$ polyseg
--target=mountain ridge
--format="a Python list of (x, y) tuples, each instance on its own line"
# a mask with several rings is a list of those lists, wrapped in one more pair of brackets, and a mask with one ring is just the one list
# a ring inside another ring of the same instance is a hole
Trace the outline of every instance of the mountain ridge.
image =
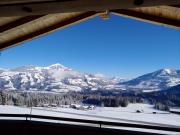
[(133, 89), (131, 88), (137, 89), (141, 89), (145, 91), (149, 91), (153, 90), (154, 91), (163, 90), (179, 84), (180, 84), (180, 70), (172, 69), (161, 69), (154, 72), (148, 73), (144, 75), (138, 77), (129, 81), (121, 83), (119, 84), (125, 87), (127, 88), (125, 89)]
[(146, 92), (163, 90), (171, 87), (180, 84), (180, 70), (172, 69), (161, 69), (154, 72), (143, 75), (133, 79), (129, 80), (124, 79), (115, 77), (110, 79), (104, 77), (103, 75), (80, 72), (67, 67), (61, 64), (58, 63), (45, 67), (34, 66), (30, 65), (7, 70), (3, 69), (0, 72), (0, 90), (6, 90), (29, 91), (45, 91), (60, 92), (77, 91), (81, 91), (86, 89), (95, 90), (100, 90), (98, 89), (105, 90), (140, 90)]

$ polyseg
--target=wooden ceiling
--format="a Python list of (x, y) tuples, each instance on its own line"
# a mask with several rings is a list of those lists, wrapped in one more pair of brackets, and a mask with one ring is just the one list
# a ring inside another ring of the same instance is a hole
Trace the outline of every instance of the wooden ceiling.
[(107, 19), (110, 13), (117, 15), (152, 23), (156, 24), (170, 27), (180, 29), (180, 0), (0, 0), (0, 50), (3, 50), (21, 43), (35, 38), (54, 31), (60, 29), (64, 28), (83, 21), (96, 16), (100, 16), (105, 19)]

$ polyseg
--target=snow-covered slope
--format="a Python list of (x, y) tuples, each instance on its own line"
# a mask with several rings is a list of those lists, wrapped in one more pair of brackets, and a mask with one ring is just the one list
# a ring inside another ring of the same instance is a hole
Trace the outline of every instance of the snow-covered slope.
[(83, 89), (98, 89), (102, 88), (107, 85), (108, 85), (112, 82), (99, 75), (100, 74), (95, 75), (84, 73), (79, 72), (66, 67), (60, 64), (55, 64), (48, 67), (38, 67), (32, 66), (22, 67), (10, 70), (2, 70), (0, 73), (0, 89), (3, 90), (33, 90), (52, 91), (57, 92), (76, 91), (80, 91)]
[(135, 89), (133, 90), (139, 89), (147, 92), (150, 91), (164, 90), (173, 86), (180, 84), (180, 70), (170, 69), (163, 69), (150, 73), (144, 75), (139, 77), (126, 82), (120, 83), (119, 84), (126, 89)]

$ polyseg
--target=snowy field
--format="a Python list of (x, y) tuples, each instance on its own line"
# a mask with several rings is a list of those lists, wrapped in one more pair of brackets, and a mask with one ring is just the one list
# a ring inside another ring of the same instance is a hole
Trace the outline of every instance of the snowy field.
[[(180, 126), (180, 115), (174, 114), (167, 112), (155, 110), (152, 105), (144, 104), (129, 104), (128, 107), (122, 108), (124, 107), (116, 107), (118, 108), (110, 107), (98, 107), (93, 110), (78, 110), (70, 108), (43, 108), (37, 107), (32, 108), (32, 114), (39, 115), (54, 116), (59, 117), (76, 118), (80, 119), (99, 120), (107, 121), (122, 122), (126, 122), (147, 124), (160, 125)], [(28, 114), (31, 112), (31, 108), (27, 108), (11, 106), (0, 106), (0, 113), (21, 114)], [(141, 113), (137, 113), (136, 111), (138, 110), (143, 110), (143, 112)], [(157, 112), (154, 115), (153, 112)], [(177, 134), (179, 133), (174, 133)]]
[[(154, 110), (153, 105), (145, 104), (129, 104), (128, 107), (97, 107), (93, 110), (78, 110), (71, 108), (66, 108), (40, 107), (36, 107), (32, 108), (32, 114), (40, 115), (53, 116), (61, 117), (85, 119), (103, 120), (118, 121), (125, 121), (129, 122), (129, 121), (137, 123), (139, 122), (163, 124), (180, 126), (180, 115), (175, 114), (163, 111)], [(4, 106), (0, 105), (0, 113), (20, 114), (29, 114), (31, 110), (31, 108), (20, 107), (10, 106)], [(137, 113), (136, 111), (138, 110), (143, 110), (143, 112), (141, 113)], [(154, 115), (153, 112), (157, 112)]]

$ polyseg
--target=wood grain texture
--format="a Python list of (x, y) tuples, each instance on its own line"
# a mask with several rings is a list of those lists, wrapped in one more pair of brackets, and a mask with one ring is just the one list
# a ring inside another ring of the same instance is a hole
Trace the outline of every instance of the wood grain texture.
[[(1, 17), (6, 16), (21, 16), (38, 15), (45, 14), (58, 13), (77, 12), (97, 11), (104, 11), (114, 9), (123, 9), (141, 7), (151, 6), (168, 5), (176, 5), (180, 4), (180, 0), (144, 0), (142, 4), (140, 4), (136, 5), (134, 1), (136, 0), (74, 0), (66, 1), (68, 0), (58, 1), (51, 1), (53, 0), (47, 1), (41, 1), (40, 3), (34, 2), (35, 0), (32, 1), (30, 0), (25, 1), (27, 2), (17, 3), (14, 2), (13, 4), (7, 5), (8, 1), (7, 2), (3, 4), (4, 0), (3, 1), (1, 0), (0, 3), (0, 15)], [(30, 2), (32, 3), (28, 3), (28, 1)], [(9, 2), (12, 3), (12, 1)], [(23, 1), (25, 0), (21, 0)]]
[(71, 26), (72, 25), (76, 24), (91, 18), (97, 15), (97, 13), (93, 11), (89, 12), (85, 12), (81, 13), (77, 12), (73, 13), (66, 13), (52, 14), (44, 16), (31, 22), (30, 22), (18, 27), (17, 29), (13, 29), (0, 33), (0, 50), (6, 49), (7, 48), (12, 47), (23, 42), (28, 41), (26, 40), (31, 40), (40, 36), (47, 34), (56, 30)]

